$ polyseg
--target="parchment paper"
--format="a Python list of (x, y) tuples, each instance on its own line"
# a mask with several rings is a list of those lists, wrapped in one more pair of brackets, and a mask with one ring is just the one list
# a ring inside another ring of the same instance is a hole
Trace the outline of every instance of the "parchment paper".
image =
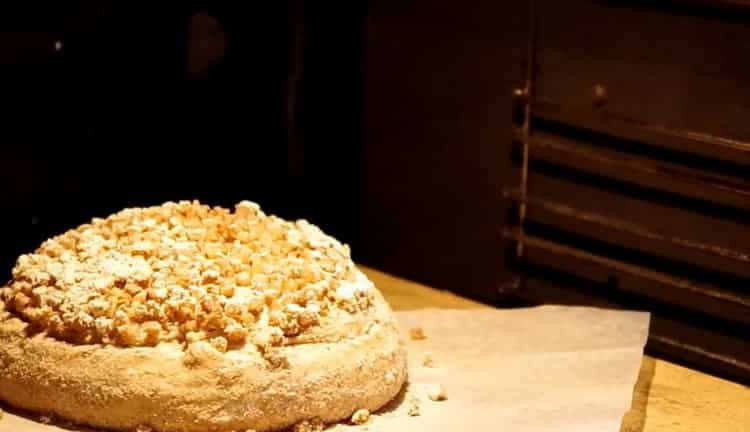
[[(363, 426), (335, 426), (334, 431), (366, 430), (374, 432), (430, 431), (435, 432), (479, 431), (550, 432), (618, 432), (623, 416), (630, 406), (648, 332), (649, 313), (578, 307), (542, 306), (533, 308), (506, 310), (447, 310), (429, 309), (397, 313), (406, 339), (412, 327), (421, 327), (427, 336), (426, 340), (407, 340), (410, 359), (410, 383), (397, 400)], [(26, 418), (7, 413), (0, 423), (0, 432), (58, 432), (71, 429), (52, 425), (44, 425)], [(447, 392), (447, 400), (436, 402), (428, 399), (426, 389), (430, 384), (442, 384)], [(410, 417), (406, 412), (413, 398), (419, 399), (420, 417)], [(430, 352), (435, 364), (431, 369), (422, 364), (426, 352)]]
[[(505, 310), (438, 310), (430, 309), (398, 313), (405, 335), (411, 327), (422, 327), (428, 339), (416, 341), (408, 340), (411, 382), (403, 398), (406, 402), (372, 419), (369, 430), (379, 432), (431, 431), (435, 432), (482, 431), (545, 432), (619, 432), (623, 416), (630, 407), (647, 337), (650, 318), (648, 313), (577, 307), (543, 306), (532, 308)], [(441, 383), (447, 391), (447, 400), (436, 402), (427, 399), (425, 386)], [(419, 398), (420, 417), (409, 417), (406, 412), (411, 397)], [(431, 353), (435, 368), (426, 368), (421, 365), (426, 351)], [(339, 430), (354, 430), (350, 425)]]

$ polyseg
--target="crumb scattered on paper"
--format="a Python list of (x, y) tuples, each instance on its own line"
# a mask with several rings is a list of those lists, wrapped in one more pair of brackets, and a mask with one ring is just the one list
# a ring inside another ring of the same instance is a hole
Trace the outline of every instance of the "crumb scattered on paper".
[(447, 394), (445, 389), (443, 385), (439, 384), (431, 384), (427, 390), (427, 394), (429, 398), (434, 401), (442, 401), (447, 399)]
[(52, 417), (48, 415), (41, 415), (39, 418), (39, 422), (43, 424), (50, 424), (52, 421)]
[(422, 362), (422, 366), (430, 368), (434, 367), (434, 362), (433, 357), (431, 352), (425, 352), (423, 358)]
[(410, 338), (413, 340), (422, 340), (426, 339), (426, 335), (424, 333), (423, 329), (420, 327), (414, 327), (410, 329)]
[(370, 414), (370, 412), (366, 409), (362, 409), (358, 410), (353, 414), (351, 418), (351, 422), (356, 425), (361, 425), (365, 424), (369, 420)]
[(413, 417), (421, 415), (420, 414), (420, 409), (419, 400), (415, 397), (413, 397), (409, 399), (408, 405), (408, 409), (407, 413), (408, 415)]

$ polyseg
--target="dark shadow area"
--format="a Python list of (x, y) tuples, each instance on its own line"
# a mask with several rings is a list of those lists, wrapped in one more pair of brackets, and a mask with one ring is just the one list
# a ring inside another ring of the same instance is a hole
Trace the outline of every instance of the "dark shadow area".
[(41, 8), (34, 2), (4, 6), (0, 26), (0, 80), (3, 84), (2, 124), (0, 154), (0, 279), (6, 279), (18, 254), (32, 251), (46, 238), (128, 207), (159, 205), (165, 201), (194, 200), (230, 208), (242, 199), (258, 202), (265, 212), (288, 219), (305, 218), (357, 249), (357, 173), (362, 124), (364, 5), (357, 2), (338, 7), (295, 1), (260, 4), (194, 0), (177, 4), (156, 4), (142, 1), (89, 3)]

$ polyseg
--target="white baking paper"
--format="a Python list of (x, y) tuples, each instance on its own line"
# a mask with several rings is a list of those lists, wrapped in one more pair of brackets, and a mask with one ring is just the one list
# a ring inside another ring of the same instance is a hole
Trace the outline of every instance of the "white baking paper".
[[(435, 432), (479, 431), (548, 432), (618, 432), (624, 415), (630, 408), (647, 338), (650, 317), (648, 313), (579, 307), (543, 306), (532, 308), (505, 310), (446, 310), (428, 309), (396, 313), (407, 336), (410, 328), (421, 327), (428, 339), (409, 342), (410, 383), (402, 402), (389, 407), (390, 411), (374, 416), (367, 428), (374, 432), (428, 431)], [(442, 384), (448, 393), (446, 401), (432, 402), (427, 396), (427, 386)], [(406, 412), (413, 397), (419, 399), (420, 417), (410, 417)], [(421, 366), (426, 352), (431, 353), (434, 368)], [(355, 430), (354, 426), (337, 426), (342, 430)]]
[[(433, 432), (482, 431), (543, 432), (618, 432), (623, 416), (630, 407), (648, 333), (649, 317), (648, 313), (578, 307), (542, 306), (541, 307), (505, 310), (487, 309), (461, 310), (430, 309), (397, 312), (409, 349), (410, 383), (397, 400), (362, 426), (334, 426), (335, 431), (367, 430), (373, 432), (429, 431)], [(0, 432), (56, 432), (76, 430), (91, 430), (40, 424), (34, 420), (6, 413), (0, 421)], [(447, 400), (435, 402), (427, 398), (427, 387), (438, 383), (446, 388)], [(409, 330), (421, 326), (427, 338), (423, 340), (409, 340)], [(418, 400), (420, 416), (408, 416), (407, 411), (413, 399)], [(424, 356), (430, 352), (435, 367), (423, 367)]]

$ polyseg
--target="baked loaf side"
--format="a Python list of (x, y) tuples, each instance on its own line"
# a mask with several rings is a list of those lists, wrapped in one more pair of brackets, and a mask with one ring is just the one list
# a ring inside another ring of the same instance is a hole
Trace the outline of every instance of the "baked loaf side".
[(290, 222), (264, 214), (254, 202), (238, 203), (234, 212), (193, 202), (170, 203), (143, 209), (129, 209), (82, 226), (46, 241), (33, 253), (19, 257), (10, 282), (0, 292), (0, 398), (17, 407), (55, 415), (78, 423), (114, 429), (133, 429), (143, 425), (159, 431), (187, 431), (274, 430), (312, 419), (333, 422), (348, 418), (357, 409), (377, 410), (397, 394), (406, 378), (406, 354), (391, 310), (377, 289), (352, 263), (348, 248), (305, 221)]

